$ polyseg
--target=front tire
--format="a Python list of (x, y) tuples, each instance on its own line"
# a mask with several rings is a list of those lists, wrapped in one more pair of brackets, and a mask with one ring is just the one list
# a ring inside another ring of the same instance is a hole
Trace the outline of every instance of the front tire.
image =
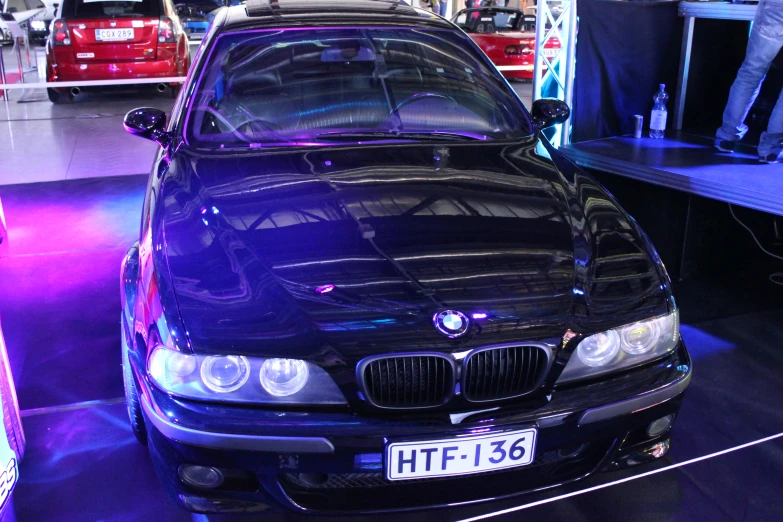
[[(147, 432), (139, 396), (129, 359), (125, 332), (122, 332), (122, 356), (123, 376), (126, 404), (131, 427), (135, 437), (143, 445), (147, 445)], [(121, 313), (121, 319), (124, 330), (124, 318)]]

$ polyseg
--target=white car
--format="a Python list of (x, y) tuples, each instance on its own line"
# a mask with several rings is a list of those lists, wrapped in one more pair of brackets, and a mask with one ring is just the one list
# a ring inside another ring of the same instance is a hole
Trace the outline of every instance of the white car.
[[(57, 11), (61, 2), (54, 0), (2, 0), (2, 11), (12, 14), (16, 20), (28, 28), (28, 36), (30, 40), (34, 42), (39, 41), (43, 42), (48, 35), (50, 22), (56, 17)], [(8, 30), (3, 24), (2, 28), (4, 33)]]

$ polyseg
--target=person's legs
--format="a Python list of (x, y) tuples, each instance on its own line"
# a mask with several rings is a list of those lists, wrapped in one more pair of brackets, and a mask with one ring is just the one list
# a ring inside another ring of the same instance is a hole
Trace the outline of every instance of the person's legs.
[(758, 150), (759, 156), (763, 161), (772, 162), (783, 161), (783, 91), (781, 91), (777, 102), (770, 116), (767, 131), (761, 134)]
[[(762, 161), (775, 162), (783, 160), (783, 91), (782, 91), (770, 116), (767, 131), (762, 133), (758, 149), (759, 155)], [(766, 12), (765, 23), (760, 28), (760, 33), (766, 37), (777, 41), (779, 49), (783, 42), (783, 0), (767, 0), (765, 7)]]
[[(759, 8), (750, 36), (745, 59), (731, 88), (728, 101), (723, 116), (723, 124), (716, 133), (716, 146), (720, 147), (719, 141), (733, 142), (740, 140), (748, 130), (744, 121), (759, 92), (761, 85), (772, 62), (783, 45), (783, 15), (776, 4), (776, 0), (766, 0)], [(780, 31), (776, 31), (775, 26), (779, 26)]]

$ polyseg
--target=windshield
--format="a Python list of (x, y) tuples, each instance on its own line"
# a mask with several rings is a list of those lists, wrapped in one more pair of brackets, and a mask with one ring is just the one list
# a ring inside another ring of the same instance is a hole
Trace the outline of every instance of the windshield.
[(466, 32), (486, 33), (520, 31), (524, 31), (528, 29), (525, 23), (525, 19), (521, 11), (511, 10), (483, 9), (477, 9), (475, 10), (466, 10), (461, 12), (454, 18), (453, 22)]
[(159, 0), (126, 0), (122, 1), (110, 0), (72, 0), (66, 2), (63, 8), (62, 16), (66, 18), (100, 18), (139, 17), (157, 17), (160, 15), (159, 4)]
[(490, 69), (461, 34), (447, 30), (419, 30), (364, 27), (347, 28), (229, 33), (219, 37), (205, 65), (186, 119), (186, 138), (190, 144), (209, 148), (261, 146), (265, 144), (292, 144), (352, 142), (371, 140), (474, 139), (515, 139), (532, 134), (530, 122), (522, 104), (496, 71)]

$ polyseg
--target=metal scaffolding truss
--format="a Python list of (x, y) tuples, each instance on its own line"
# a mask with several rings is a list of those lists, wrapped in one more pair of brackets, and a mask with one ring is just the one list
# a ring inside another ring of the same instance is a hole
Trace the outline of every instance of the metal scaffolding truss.
[[(535, 60), (533, 82), (533, 101), (545, 97), (554, 97), (564, 101), (571, 107), (573, 92), (577, 27), (577, 0), (537, 0)], [(570, 143), (571, 120), (558, 127), (550, 141), (556, 147)], [(550, 49), (560, 47), (560, 52), (550, 57), (545, 56), (548, 45)]]

